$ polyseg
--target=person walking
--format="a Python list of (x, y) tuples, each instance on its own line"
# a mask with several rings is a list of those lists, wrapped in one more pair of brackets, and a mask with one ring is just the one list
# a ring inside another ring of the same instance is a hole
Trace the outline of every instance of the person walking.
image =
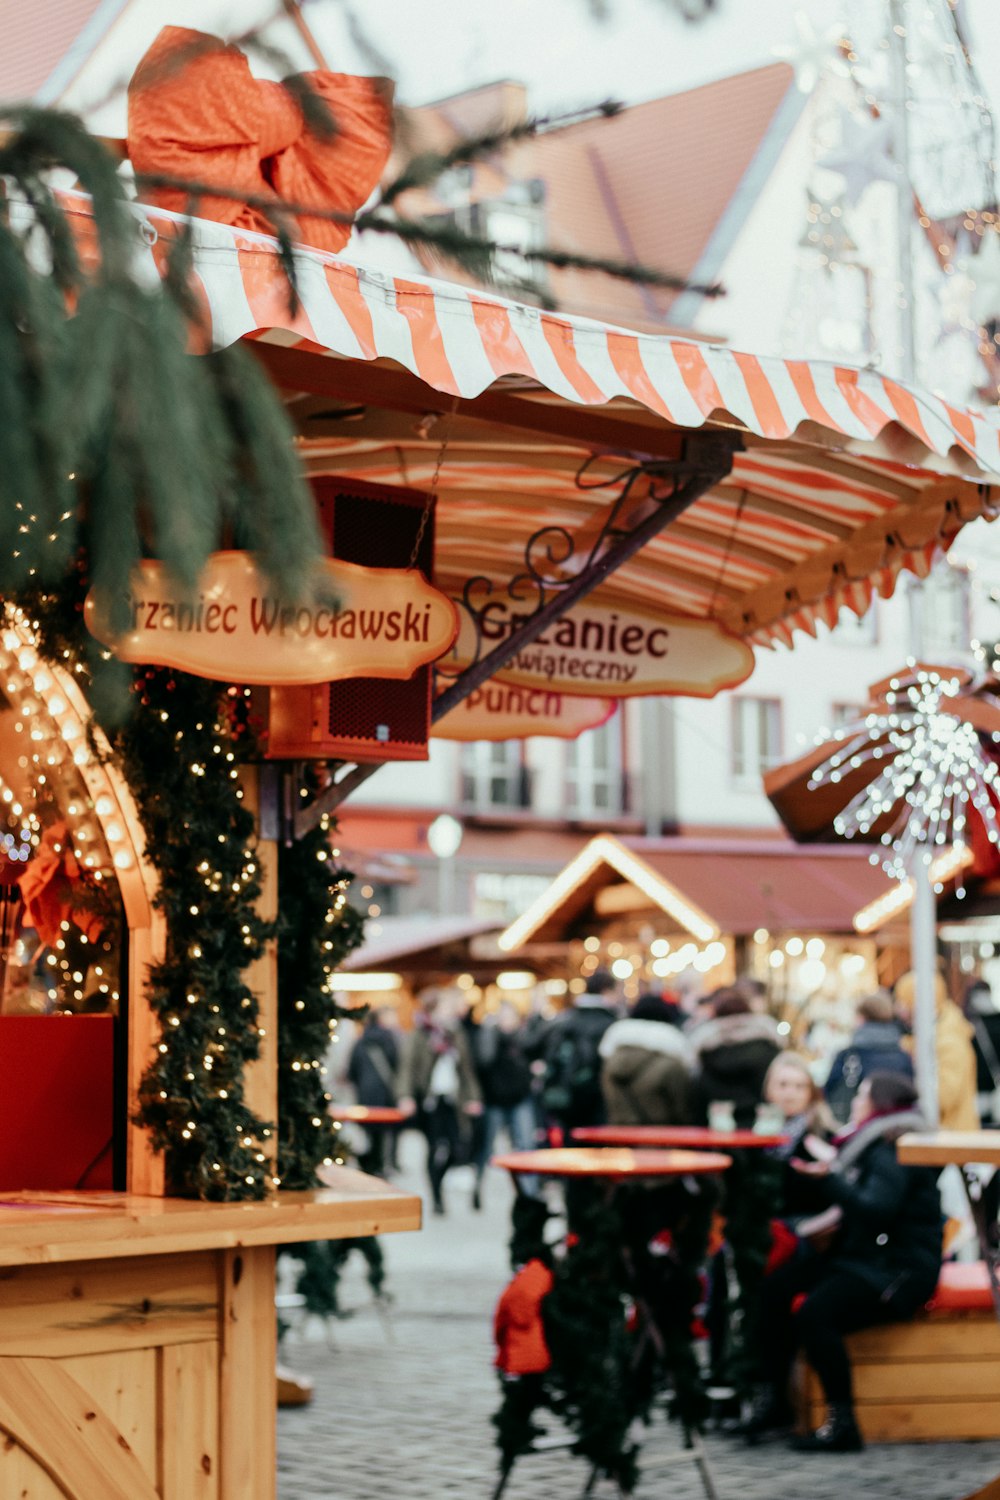
[(879, 990), (859, 1000), (857, 1007), (857, 1026), (848, 1045), (834, 1056), (824, 1090), (827, 1103), (837, 1121), (843, 1125), (849, 1120), (852, 1101), (863, 1079), (876, 1071), (896, 1072), (913, 1077), (912, 1059), (902, 1046), (903, 1028), (896, 1016), (892, 998), (887, 991)]
[(764, 1080), (772, 1060), (781, 1051), (782, 1043), (776, 1022), (768, 1015), (752, 1013), (747, 999), (735, 989), (723, 989), (711, 998), (709, 1016), (692, 1027), (687, 1036), (696, 1058), (696, 1109), (701, 1120), (707, 1119), (709, 1105), (715, 1101), (732, 1102), (735, 1123), (738, 1128), (751, 1128), (754, 1122), (757, 1105), (762, 1101)]
[[(976, 1098), (977, 1063), (973, 1043), (973, 1028), (960, 1009), (950, 998), (943, 974), (934, 975), (935, 1007), (935, 1037), (939, 1125), (942, 1130), (975, 1131), (979, 1126)], [(911, 970), (897, 981), (894, 993), (898, 1011), (907, 1024), (912, 1024), (916, 984), (915, 976)]]
[[(353, 1045), (345, 1078), (353, 1086), (357, 1103), (370, 1108), (392, 1107), (397, 1104), (397, 1072), (399, 1064), (399, 1048), (396, 1035), (386, 1023), (387, 1013), (376, 1008), (367, 1014), (361, 1034)], [(387, 1159), (395, 1166), (395, 1138), (388, 1134), (390, 1127), (376, 1126), (366, 1131), (370, 1146), (358, 1160), (363, 1170), (379, 1176), (384, 1171)]]
[(443, 1184), (448, 1170), (461, 1157), (467, 1120), (482, 1113), (481, 1095), (467, 1040), (447, 996), (437, 989), (422, 992), (414, 1026), (404, 1042), (399, 1075), (399, 1106), (406, 1114), (416, 1116), (427, 1139), (427, 1169), (435, 1214), (444, 1214)]
[(577, 1127), (605, 1123), (605, 1108), (601, 1085), (601, 1063), (599, 1048), (602, 1037), (616, 1019), (613, 997), (618, 986), (610, 971), (598, 968), (589, 978), (587, 990), (575, 996), (572, 1005), (555, 1017), (545, 1038), (542, 1101), (545, 1111), (561, 1132), (568, 1132)]
[(875, 1072), (861, 1084), (852, 1106), (852, 1122), (825, 1151), (813, 1136), (806, 1141), (817, 1160), (793, 1159), (792, 1167), (824, 1185), (828, 1205), (840, 1211), (831, 1248), (820, 1252), (803, 1241), (791, 1259), (765, 1278), (762, 1289), (758, 1367), (762, 1382), (743, 1432), (750, 1442), (792, 1424), (788, 1385), (796, 1349), (802, 1349), (819, 1378), (828, 1404), (828, 1418), (815, 1433), (791, 1440), (793, 1446), (804, 1452), (856, 1452), (864, 1446), (854, 1413), (851, 1365), (844, 1336), (879, 1323), (911, 1318), (935, 1291), (942, 1258), (942, 1215), (934, 1168), (904, 1166), (898, 1159), (895, 1143), (904, 1132), (925, 1128), (912, 1081), (903, 1075)]
[(598, 1049), (602, 1059), (601, 1082), (609, 1123), (626, 1125), (641, 1124), (685, 1125), (693, 1120), (692, 1077), (694, 1058), (690, 1045), (678, 1026), (679, 1008), (650, 993), (639, 998), (628, 1017), (615, 1021), (602, 1035)]
[(977, 1073), (976, 1079), (977, 1107), (981, 1123), (984, 1127), (993, 1128), (1000, 1125), (1000, 1013), (997, 1009), (989, 986), (984, 979), (976, 979), (971, 982), (966, 991), (964, 1008), (966, 1017), (973, 1029), (973, 1047), (975, 1052)]
[[(505, 1129), (514, 1150), (528, 1150), (535, 1144), (535, 1112), (531, 1093), (533, 1075), (523, 1036), (521, 1016), (514, 1005), (504, 1000), (496, 1011), (486, 1016), (478, 1029), (474, 1046), (474, 1058), (484, 1105), (484, 1124), (480, 1148), (477, 1156), (473, 1208), (479, 1210), (482, 1202), (482, 1185), (486, 1167), (493, 1153), (498, 1132)], [(521, 1178), (521, 1191), (533, 1192), (535, 1178)]]

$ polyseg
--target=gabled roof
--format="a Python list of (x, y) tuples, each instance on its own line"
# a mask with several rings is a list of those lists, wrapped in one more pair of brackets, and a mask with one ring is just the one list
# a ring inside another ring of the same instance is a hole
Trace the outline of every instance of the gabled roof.
[(0, 0), (0, 98), (6, 102), (31, 100), (46, 104), (55, 103), (90, 56), (107, 30), (128, 4), (130, 0), (44, 0), (35, 4), (27, 4), (22, 0)]
[(858, 908), (891, 890), (885, 876), (868, 862), (867, 851), (844, 845), (814, 846), (806, 850), (784, 839), (747, 840), (668, 838), (615, 838), (604, 833), (589, 842), (520, 918), (497, 938), (500, 949), (513, 954), (530, 942), (561, 942), (612, 916), (645, 911), (661, 915), (656, 930), (679, 931), (703, 943), (722, 934), (747, 935), (757, 930), (850, 933)]
[[(786, 63), (775, 63), (628, 108), (612, 120), (600, 117), (547, 131), (475, 170), (471, 198), (485, 200), (502, 196), (505, 182), (539, 180), (544, 186), (544, 233), (546, 244), (594, 256), (642, 263), (699, 282), (712, 282), (801, 113), (806, 97), (795, 88), (793, 69)], [(694, 309), (684, 296), (568, 270), (550, 273), (551, 286), (559, 307), (641, 328), (656, 329), (689, 321)], [(519, 100), (511, 85), (496, 85), (410, 112), (422, 146), (439, 150), (488, 123), (509, 119)], [(424, 198), (419, 208), (433, 208)]]
[[(552, 244), (598, 256), (634, 261), (704, 283), (717, 279), (724, 259), (801, 111), (805, 97), (795, 88), (793, 69), (786, 63), (776, 63), (629, 108), (613, 120), (597, 119), (541, 136), (533, 147), (536, 172), (546, 185), (546, 234)], [(684, 323), (675, 294), (623, 284), (614, 291), (617, 317), (629, 310), (629, 321)], [(602, 315), (595, 300), (608, 298), (610, 289), (604, 279), (569, 270), (552, 279), (560, 305)]]

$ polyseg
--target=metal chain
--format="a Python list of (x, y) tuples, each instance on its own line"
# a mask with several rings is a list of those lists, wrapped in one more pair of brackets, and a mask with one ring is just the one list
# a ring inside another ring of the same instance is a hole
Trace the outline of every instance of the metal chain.
[(438, 451), (430, 488), (420, 521), (410, 558), (407, 567), (407, 571), (412, 571), (416, 565), (426, 528), (436, 500), (440, 475), (449, 441), (451, 424), (457, 408), (458, 398), (454, 397), (450, 410), (443, 417), (442, 436)]

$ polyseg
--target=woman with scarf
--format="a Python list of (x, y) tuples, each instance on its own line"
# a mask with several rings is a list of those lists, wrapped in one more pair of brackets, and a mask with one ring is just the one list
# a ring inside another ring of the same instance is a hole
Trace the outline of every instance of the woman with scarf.
[(404, 1044), (399, 1077), (399, 1106), (407, 1115), (417, 1115), (427, 1140), (427, 1168), (435, 1214), (444, 1214), (443, 1184), (447, 1171), (461, 1154), (468, 1117), (481, 1114), (483, 1108), (479, 1086), (466, 1037), (444, 995), (435, 989), (423, 992), (415, 1023)]
[(900, 1074), (874, 1073), (862, 1083), (853, 1102), (851, 1123), (824, 1152), (822, 1142), (808, 1136), (806, 1144), (816, 1160), (792, 1159), (794, 1169), (824, 1185), (827, 1204), (838, 1212), (830, 1248), (820, 1251), (803, 1240), (793, 1258), (765, 1278), (760, 1325), (767, 1335), (758, 1357), (762, 1382), (744, 1432), (749, 1442), (792, 1424), (787, 1388), (795, 1350), (801, 1349), (820, 1378), (829, 1408), (827, 1420), (816, 1432), (792, 1441), (802, 1451), (851, 1452), (864, 1446), (854, 1415), (850, 1361), (843, 1337), (875, 1324), (911, 1318), (935, 1291), (941, 1263), (942, 1221), (935, 1169), (901, 1165), (896, 1154), (896, 1139), (906, 1131), (924, 1128), (912, 1082)]

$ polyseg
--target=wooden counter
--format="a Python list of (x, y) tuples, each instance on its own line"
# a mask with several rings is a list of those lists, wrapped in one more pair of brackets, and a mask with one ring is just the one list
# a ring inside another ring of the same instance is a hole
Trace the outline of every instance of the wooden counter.
[(213, 1204), (115, 1193), (25, 1193), (0, 1197), (0, 1433), (0, 1495), (35, 1500), (273, 1500), (275, 1489), (275, 1246), (311, 1239), (348, 1238), (420, 1227), (420, 1199), (348, 1169), (331, 1169), (323, 1190), (277, 1194), (262, 1203)]
[(897, 1152), (899, 1160), (908, 1164), (938, 1166), (976, 1164), (1000, 1166), (1000, 1129), (983, 1130), (971, 1131), (940, 1130), (924, 1132), (909, 1132), (897, 1140)]

